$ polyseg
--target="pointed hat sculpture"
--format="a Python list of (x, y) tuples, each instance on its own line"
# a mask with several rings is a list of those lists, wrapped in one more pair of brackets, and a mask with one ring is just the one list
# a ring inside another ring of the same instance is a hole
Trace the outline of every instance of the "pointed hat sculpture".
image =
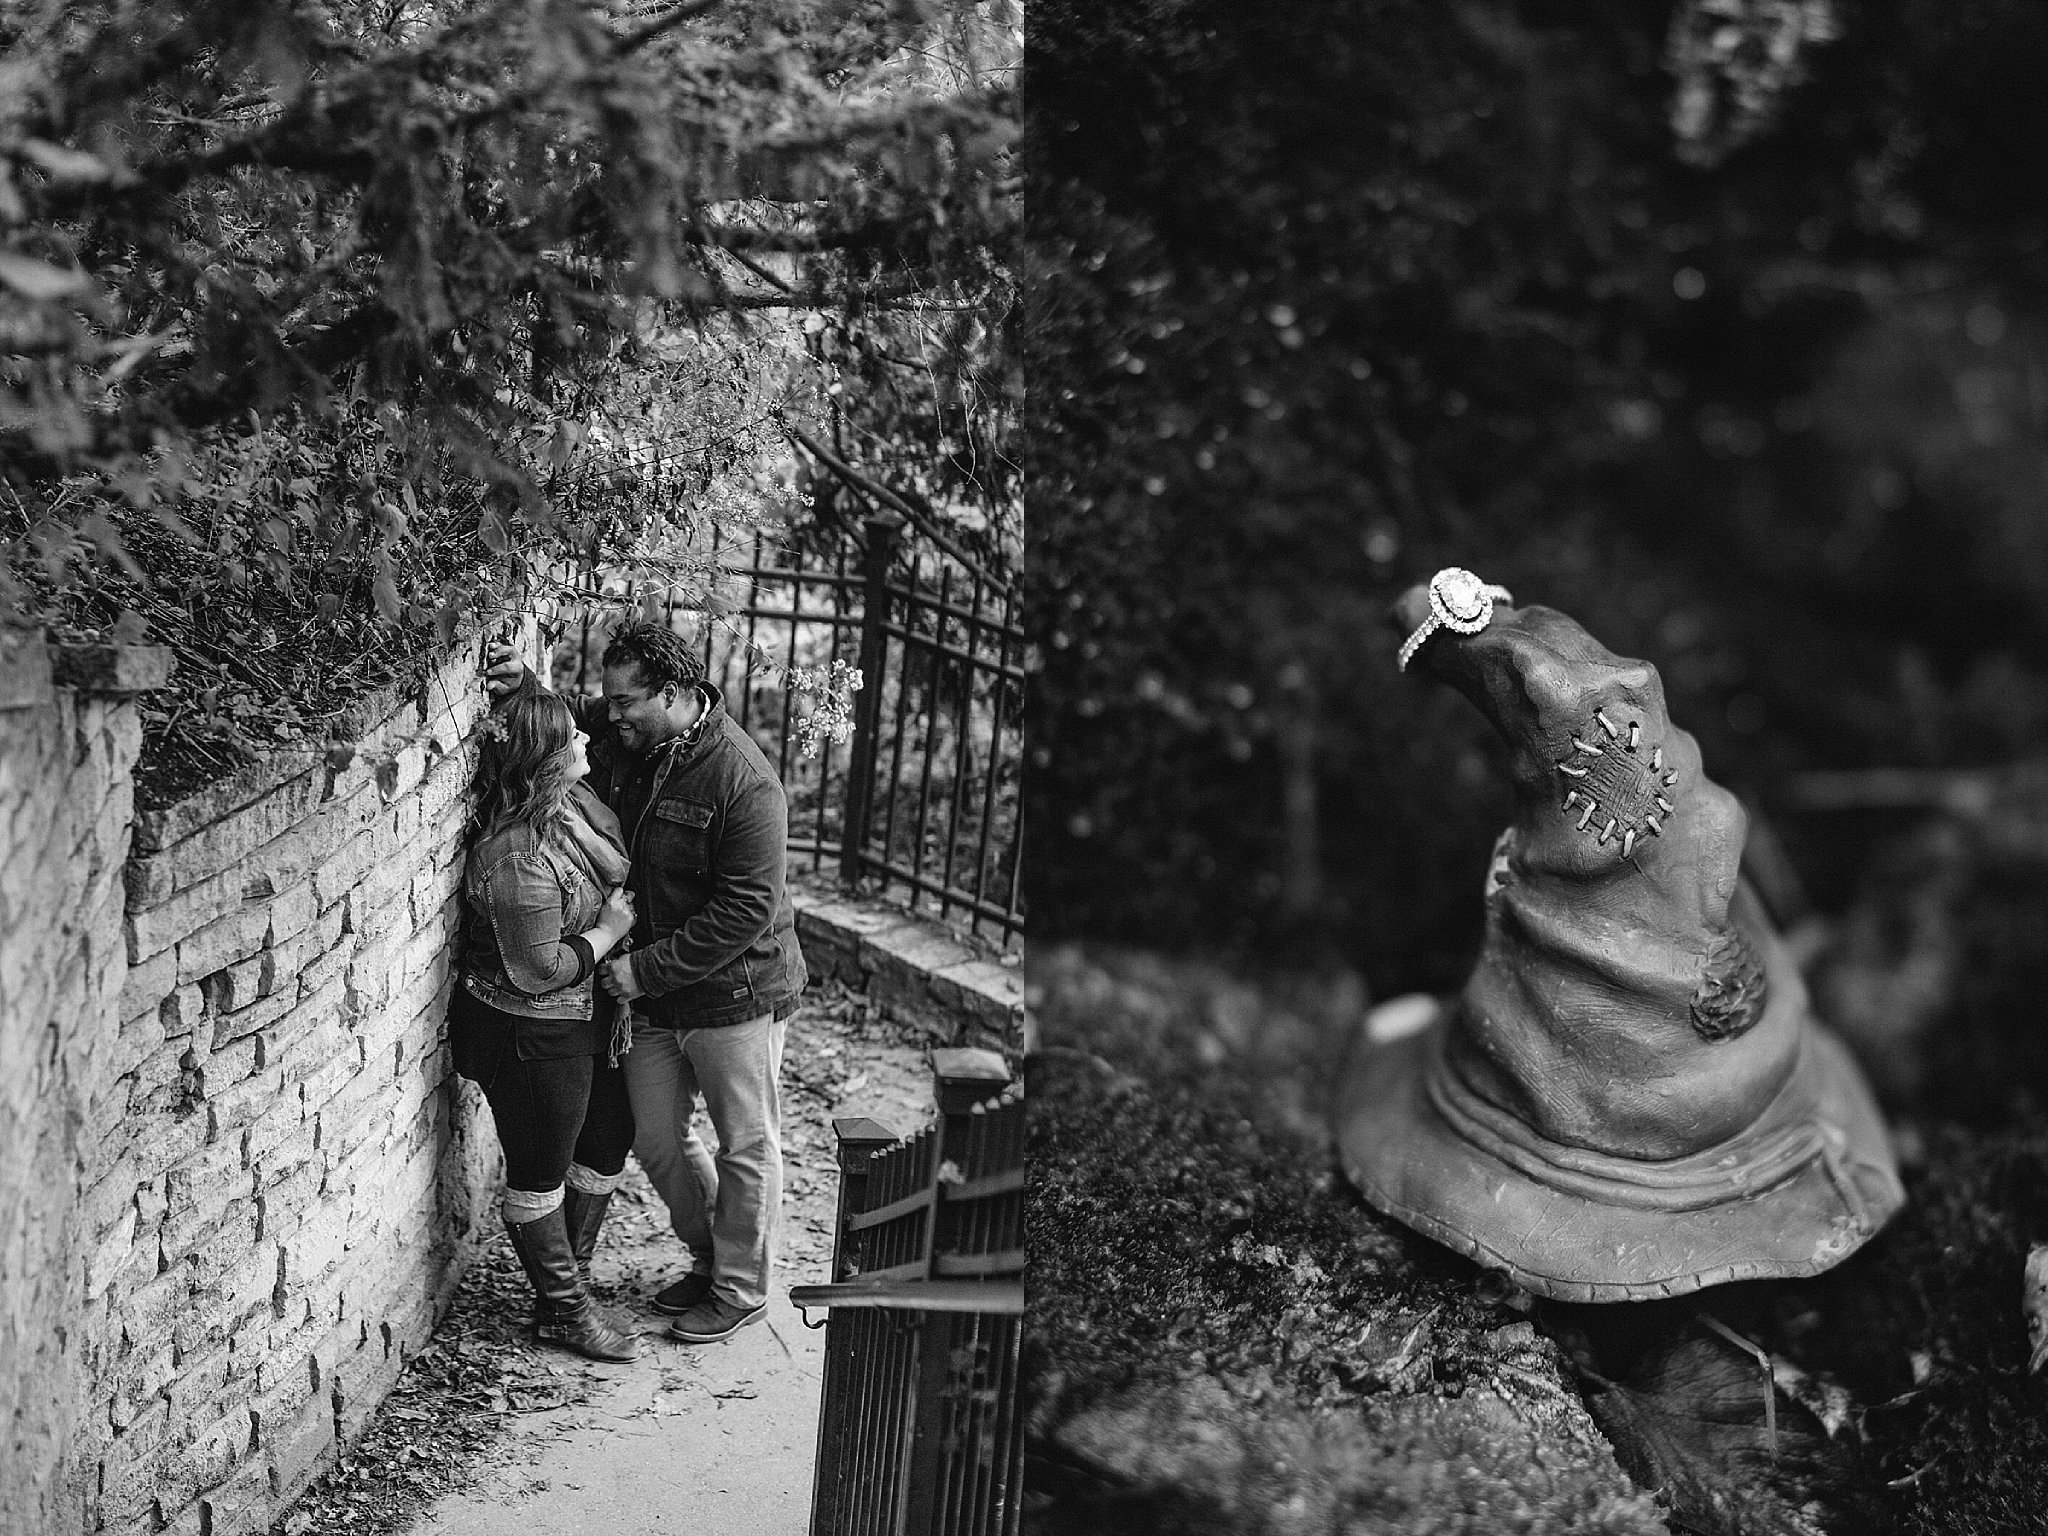
[(1484, 948), (1467, 986), (1422, 1030), (1388, 1045), (1366, 1044), (1348, 1069), (1336, 1123), (1343, 1166), (1371, 1204), (1543, 1296), (1582, 1302), (1641, 1301), (1735, 1280), (1811, 1276), (1853, 1253), (1904, 1200), (1883, 1122), (1852, 1058), (1811, 1016), (1803, 980), (1740, 869), (1747, 817), (1734, 796), (1705, 778), (1694, 738), (1671, 725), (1656, 670), (1609, 653), (1568, 616), (1542, 607), (1511, 609), (1507, 592), (1454, 569), (1403, 595), (1394, 614), (1409, 639), (1400, 657), (1470, 697), (1506, 739), (1519, 811), (1493, 853)]

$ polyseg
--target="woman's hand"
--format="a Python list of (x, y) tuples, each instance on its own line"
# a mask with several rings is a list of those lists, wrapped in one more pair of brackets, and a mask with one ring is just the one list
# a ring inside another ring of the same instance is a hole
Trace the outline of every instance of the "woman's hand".
[(600, 924), (614, 933), (614, 941), (625, 936), (631, 929), (636, 919), (636, 911), (631, 893), (623, 884), (612, 889), (606, 899), (599, 917)]
[(630, 933), (636, 914), (632, 895), (622, 884), (609, 892), (594, 924), (583, 936), (590, 944), (595, 957), (602, 958), (615, 948)]

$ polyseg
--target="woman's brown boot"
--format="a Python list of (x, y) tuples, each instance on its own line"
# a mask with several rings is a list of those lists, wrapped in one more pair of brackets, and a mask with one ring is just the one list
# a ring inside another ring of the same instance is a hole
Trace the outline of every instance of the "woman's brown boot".
[(595, 1294), (591, 1276), (591, 1264), (600, 1231), (612, 1198), (610, 1193), (588, 1193), (571, 1184), (565, 1187), (563, 1211), (571, 1248), (586, 1289)]
[(591, 1359), (614, 1362), (635, 1360), (639, 1352), (638, 1337), (611, 1327), (591, 1299), (580, 1275), (563, 1208), (559, 1207), (536, 1220), (506, 1224), (514, 1246), (538, 1299), (537, 1336), (546, 1341), (562, 1343)]

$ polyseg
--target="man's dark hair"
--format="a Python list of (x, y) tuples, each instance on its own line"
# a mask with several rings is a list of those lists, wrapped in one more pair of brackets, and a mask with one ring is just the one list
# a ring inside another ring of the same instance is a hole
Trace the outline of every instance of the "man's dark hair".
[(635, 666), (642, 685), (654, 693), (671, 686), (685, 688), (701, 682), (705, 673), (698, 658), (678, 634), (663, 625), (645, 622), (628, 623), (613, 633), (601, 659), (603, 668)]

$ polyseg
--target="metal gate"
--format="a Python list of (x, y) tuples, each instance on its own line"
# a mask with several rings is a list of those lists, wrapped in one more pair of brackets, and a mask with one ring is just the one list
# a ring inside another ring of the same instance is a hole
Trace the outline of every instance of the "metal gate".
[(1012, 1536), (1020, 1529), (1023, 1443), (1017, 1393), (1023, 1298), (1024, 1107), (1020, 1084), (1009, 1084), (1002, 1058), (984, 1050), (934, 1052), (940, 1107), (937, 1125), (901, 1141), (874, 1120), (837, 1120), (842, 1178), (831, 1284), (792, 1287), (791, 1299), (799, 1308), (826, 1307), (829, 1315), (811, 1536)]
[[(714, 549), (709, 607), (666, 602), (668, 621), (699, 644), (709, 678), (721, 688), (733, 717), (762, 745), (790, 794), (790, 850), (816, 868), (834, 866), (847, 881), (901, 889), (912, 905), (1011, 945), (1022, 931), (1020, 789), (1026, 644), (1015, 585), (892, 516), (872, 516), (856, 528), (813, 529), (802, 539), (755, 534), (743, 544)], [(859, 669), (851, 740), (802, 754), (803, 700), (785, 681), (791, 666), (830, 671), (836, 662)], [(579, 685), (594, 690), (603, 575), (588, 569), (574, 579), (583, 594)]]

